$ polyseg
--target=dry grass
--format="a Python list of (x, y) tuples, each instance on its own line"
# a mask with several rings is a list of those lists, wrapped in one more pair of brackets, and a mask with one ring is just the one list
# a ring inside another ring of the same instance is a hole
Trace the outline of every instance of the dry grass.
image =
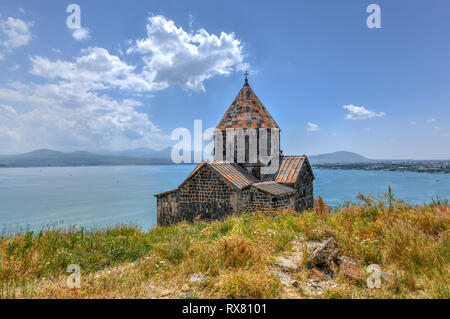
[[(91, 232), (79, 231), (28, 233), (0, 240), (0, 298), (178, 298), (182, 293), (189, 292), (193, 298), (305, 298), (313, 297), (328, 298), (450, 298), (449, 279), (450, 244), (449, 240), (450, 206), (444, 203), (412, 207), (394, 199), (389, 191), (386, 202), (360, 195), (363, 205), (351, 204), (335, 209), (330, 213), (323, 206), (319, 211), (300, 214), (289, 211), (245, 214), (230, 217), (223, 221), (187, 223), (154, 229), (145, 233), (136, 228), (123, 226), (104, 231)], [(272, 272), (274, 259), (283, 254), (307, 254), (306, 244), (307, 240), (322, 240), (331, 235), (336, 238), (344, 254), (356, 260), (364, 270), (369, 264), (379, 264), (382, 270), (394, 276), (394, 284), (384, 284), (381, 289), (368, 289), (364, 282), (355, 282), (336, 272), (335, 280), (339, 287), (325, 290), (318, 296), (305, 289), (305, 283), (316, 275), (305, 267), (290, 276), (301, 284), (297, 288), (284, 286)], [(81, 268), (81, 289), (68, 289), (65, 283), (68, 275), (65, 270), (69, 264), (78, 264)], [(195, 272), (209, 276), (202, 283), (192, 283), (188, 280)]]

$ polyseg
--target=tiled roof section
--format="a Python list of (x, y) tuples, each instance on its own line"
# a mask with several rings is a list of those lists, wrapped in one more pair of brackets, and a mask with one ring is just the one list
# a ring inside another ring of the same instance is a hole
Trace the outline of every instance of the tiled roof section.
[(260, 181), (254, 176), (248, 173), (241, 167), (237, 163), (219, 162), (211, 162), (207, 164), (215, 170), (228, 181), (232, 184), (239, 189), (241, 189), (255, 183)]
[(305, 163), (306, 156), (282, 156), (278, 173), (275, 179), (276, 182), (286, 184), (295, 184), (303, 164)]
[(279, 196), (292, 193), (296, 191), (295, 189), (288, 186), (283, 185), (273, 181), (268, 181), (270, 182), (262, 182), (253, 184), (254, 187), (272, 195)]
[(248, 84), (245, 84), (242, 88), (233, 102), (217, 126), (218, 129), (223, 130), (227, 128), (241, 128), (245, 129), (250, 128), (280, 128)]

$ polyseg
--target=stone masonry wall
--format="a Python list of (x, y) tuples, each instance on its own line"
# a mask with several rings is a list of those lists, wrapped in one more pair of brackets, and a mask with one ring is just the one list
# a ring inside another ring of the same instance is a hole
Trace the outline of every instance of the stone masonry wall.
[(179, 194), (178, 189), (174, 191), (165, 193), (157, 197), (157, 224), (160, 226), (164, 226), (176, 223), (181, 221), (178, 214), (178, 200)]
[[(179, 188), (176, 195), (164, 196), (158, 199), (158, 209), (162, 209), (161, 213), (158, 213), (158, 224), (171, 224), (179, 222), (183, 220), (192, 221), (198, 216), (203, 220), (208, 220), (221, 219), (228, 215), (237, 212), (237, 204), (238, 194), (234, 189), (219, 178), (211, 169), (206, 166), (200, 169), (192, 178)], [(178, 203), (174, 204), (175, 200)]]
[(298, 191), (296, 194), (294, 209), (299, 212), (307, 210), (313, 209), (314, 204), (313, 191), (313, 177), (305, 162), (299, 174), (297, 182), (295, 187)]
[(242, 191), (239, 200), (240, 205), (239, 209), (240, 213), (244, 212), (265, 211), (275, 211), (273, 210), (292, 208), (294, 207), (295, 199), (295, 193), (277, 197), (273, 196), (253, 187), (251, 187)]
[(178, 189), (158, 196), (157, 201), (157, 211), (158, 225), (168, 225), (180, 222), (184, 220), (193, 221), (197, 216), (204, 220), (222, 219), (230, 214), (257, 211), (272, 211), (291, 208), (299, 212), (313, 208), (314, 203), (313, 196), (313, 176), (305, 164), (299, 175), (297, 184), (293, 185), (297, 192), (277, 197), (264, 192), (254, 187), (250, 187), (239, 191), (220, 179), (212, 169), (206, 166), (201, 168), (194, 176)]

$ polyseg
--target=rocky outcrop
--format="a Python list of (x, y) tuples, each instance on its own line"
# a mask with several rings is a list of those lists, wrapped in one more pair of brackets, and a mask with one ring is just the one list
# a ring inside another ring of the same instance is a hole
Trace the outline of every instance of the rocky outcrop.
[(340, 249), (335, 239), (331, 237), (314, 250), (311, 254), (306, 265), (311, 268), (316, 267), (324, 270), (327, 272), (332, 272), (335, 267), (337, 266), (340, 254)]

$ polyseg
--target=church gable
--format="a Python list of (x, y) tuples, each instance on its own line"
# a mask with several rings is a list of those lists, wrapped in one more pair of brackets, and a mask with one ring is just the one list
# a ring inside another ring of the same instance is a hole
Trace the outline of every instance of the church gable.
[(236, 190), (236, 188), (232, 185), (219, 176), (216, 171), (211, 168), (206, 162), (199, 164), (196, 168), (188, 177), (178, 188), (181, 194), (189, 193), (191, 195), (195, 198), (197, 197), (196, 194), (201, 194), (214, 197), (214, 193), (228, 193)]
[(260, 181), (257, 178), (247, 172), (243, 169), (238, 164), (225, 162), (203, 162), (197, 165), (197, 166), (186, 179), (179, 187), (181, 189), (185, 184), (192, 183), (191, 180), (197, 180), (199, 174), (204, 174), (205, 170), (210, 171), (214, 174), (215, 178), (219, 180), (226, 185), (231, 188), (235, 190), (240, 190)]
[(274, 178), (276, 182), (289, 185), (293, 185), (297, 184), (301, 170), (305, 169), (309, 171), (314, 180), (314, 176), (312, 170), (312, 169), (306, 156), (304, 155), (302, 156), (284, 156), (281, 158), (279, 170), (277, 174)]

